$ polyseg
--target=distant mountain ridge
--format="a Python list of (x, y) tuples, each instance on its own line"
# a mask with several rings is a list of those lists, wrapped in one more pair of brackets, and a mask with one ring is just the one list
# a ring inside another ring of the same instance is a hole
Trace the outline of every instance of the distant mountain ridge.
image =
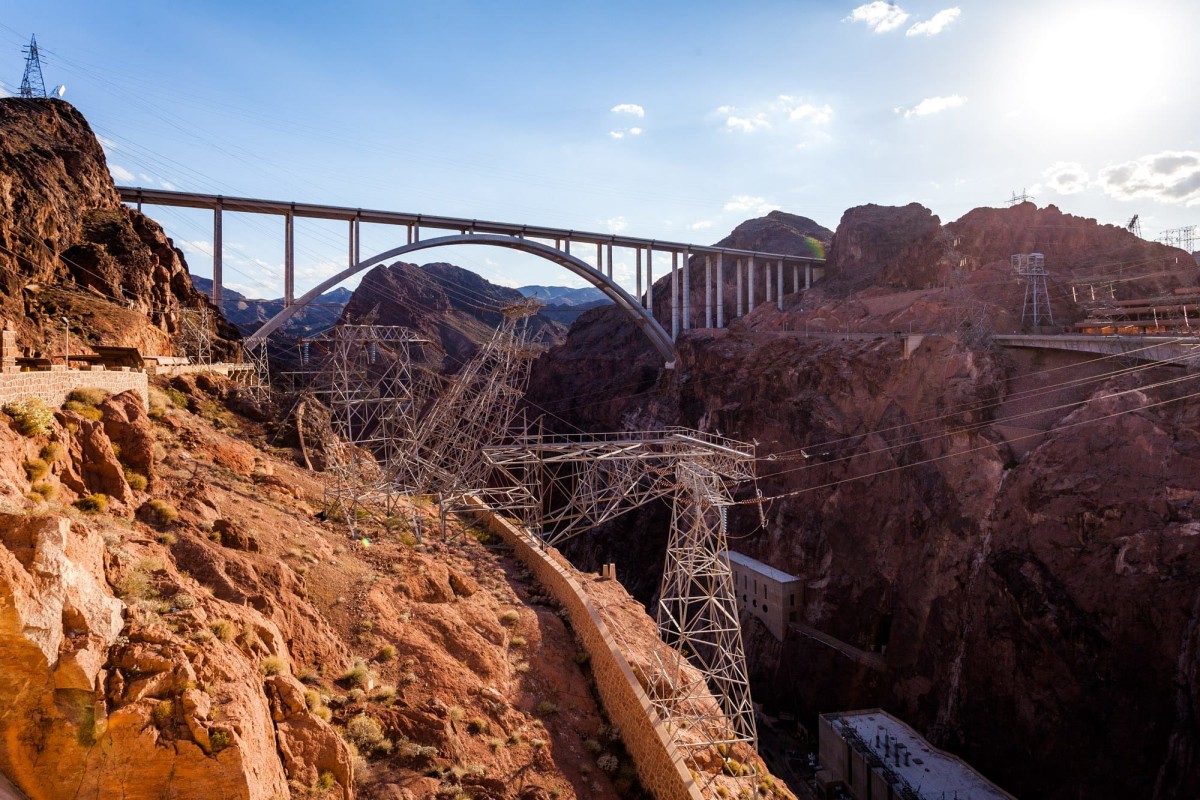
[(556, 305), (569, 306), (607, 302), (607, 297), (598, 289), (592, 286), (577, 288), (555, 286), (529, 285), (520, 287), (517, 290), (527, 297), (535, 298), (544, 302), (548, 306)]
[[(354, 292), (342, 286), (322, 295), (296, 312), (283, 327), (282, 331), (289, 336), (303, 337), (332, 327), (338, 320)], [(267, 299), (248, 298), (240, 293), (225, 287), (223, 291), (221, 310), (228, 321), (244, 334), (251, 333), (284, 308), (283, 298)], [(211, 279), (193, 275), (193, 286), (205, 294), (211, 296), (212, 283)]]

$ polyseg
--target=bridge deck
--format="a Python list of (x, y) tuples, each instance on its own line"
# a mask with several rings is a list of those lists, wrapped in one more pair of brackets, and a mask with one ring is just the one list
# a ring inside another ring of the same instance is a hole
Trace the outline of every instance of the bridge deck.
[(1148, 361), (1154, 361), (1184, 365), (1200, 366), (1200, 336), (1185, 337), (1049, 334), (1045, 335), (995, 335), (993, 341), (1003, 346), (1062, 350), (1091, 353), (1102, 355), (1118, 355)]

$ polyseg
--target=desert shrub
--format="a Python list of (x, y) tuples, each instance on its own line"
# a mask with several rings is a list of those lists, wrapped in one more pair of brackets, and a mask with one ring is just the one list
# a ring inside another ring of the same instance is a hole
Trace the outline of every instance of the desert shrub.
[(169, 547), (174, 546), (178, 541), (178, 537), (173, 533), (164, 531), (159, 533), (155, 538), (159, 543)]
[(152, 599), (157, 597), (158, 593), (151, 575), (152, 571), (142, 566), (138, 565), (124, 575), (117, 587), (119, 595), (127, 599)]
[(220, 640), (225, 642), (232, 641), (235, 636), (237, 631), (236, 627), (232, 621), (228, 619), (219, 619), (210, 624), (210, 629), (215, 636)]
[(145, 476), (127, 468), (124, 472), (125, 478), (131, 489), (138, 491), (144, 491), (148, 485), (148, 480)]
[(39, 480), (47, 474), (49, 470), (49, 466), (45, 460), (41, 458), (35, 458), (24, 461), (23, 467), (30, 482)]
[(364, 755), (370, 755), (377, 752), (390, 753), (393, 747), (392, 742), (386, 738), (381, 724), (373, 718), (365, 714), (359, 714), (348, 721), (343, 735), (346, 740), (352, 744)]
[(746, 774), (746, 766), (736, 759), (729, 758), (724, 761), (722, 769), (726, 775), (733, 777), (740, 777)]
[(70, 392), (67, 397), (68, 402), (76, 402), (86, 406), (97, 406), (109, 396), (109, 392), (96, 387), (78, 387)]
[(152, 499), (147, 504), (147, 513), (154, 524), (164, 527), (171, 524), (177, 520), (179, 515), (174, 506), (161, 499)]
[(397, 652), (396, 647), (390, 644), (386, 644), (381, 647), (377, 655), (377, 660), (385, 663), (394, 660), (396, 657)]
[(452, 722), (456, 723), (461, 722), (464, 717), (465, 713), (464, 709), (460, 706), (455, 705), (449, 708), (449, 716)]
[(495, 752), (499, 751), (504, 745), (504, 740), (497, 737), (490, 738), (488, 743), (490, 748)]
[(509, 646), (513, 648), (519, 648), (524, 647), (527, 643), (526, 637), (519, 635), (513, 635), (509, 641)]
[(286, 665), (283, 659), (277, 656), (270, 656), (261, 660), (259, 666), (262, 673), (267, 676), (278, 675), (286, 672)]
[(232, 739), (229, 733), (220, 730), (210, 732), (209, 737), (212, 750), (215, 753), (227, 748), (231, 743)]
[(170, 723), (173, 717), (174, 711), (173, 703), (169, 700), (161, 700), (154, 707), (152, 713), (153, 720), (156, 726), (160, 728), (164, 727)]
[(377, 688), (372, 695), (372, 699), (379, 702), (385, 702), (394, 698), (397, 693), (397, 689), (394, 685), (386, 684)]
[(468, 722), (467, 727), (468, 732), (472, 734), (482, 734), (487, 732), (488, 728), (488, 722), (481, 717), (474, 717)]
[(364, 686), (374, 677), (365, 662), (357, 661), (342, 674), (341, 680), (349, 683), (354, 686)]
[(55, 441), (48, 443), (42, 447), (39, 453), (39, 457), (48, 463), (52, 464), (62, 459), (66, 453), (66, 449), (62, 443)]
[(336, 784), (336, 780), (331, 772), (326, 771), (321, 773), (313, 786), (313, 790), (319, 792), (326, 792), (332, 790)]
[(92, 405), (87, 405), (77, 401), (69, 400), (63, 406), (64, 410), (75, 413), (87, 419), (94, 421), (99, 421), (102, 417), (101, 411), (96, 407)]
[(44, 500), (48, 501), (53, 499), (57, 493), (57, 487), (52, 484), (43, 482), (35, 484), (31, 487), (33, 492), (39, 496)]
[(519, 614), (516, 610), (510, 609), (499, 615), (499, 621), (505, 625), (514, 625), (519, 619)]
[(74, 506), (83, 512), (98, 513), (102, 513), (107, 510), (108, 500), (107, 494), (99, 493), (82, 497), (75, 501)]
[(595, 755), (601, 752), (602, 748), (601, 744), (596, 739), (586, 739), (583, 744), (585, 750), (591, 754)]
[(313, 710), (313, 714), (326, 722), (330, 722), (332, 718), (332, 711), (326, 706), (323, 705)]
[(14, 401), (3, 406), (3, 411), (13, 419), (19, 432), (26, 437), (43, 436), (48, 434), (54, 421), (53, 412), (44, 402), (37, 398)]
[(320, 694), (314, 689), (310, 688), (304, 690), (304, 696), (307, 708), (312, 711), (323, 705), (323, 704)]
[(548, 716), (557, 713), (558, 709), (557, 705), (550, 701), (542, 700), (537, 707), (537, 713), (543, 716)]
[(171, 604), (173, 608), (182, 610), (191, 609), (197, 605), (195, 597), (185, 592), (181, 592), (174, 595), (171, 600)]

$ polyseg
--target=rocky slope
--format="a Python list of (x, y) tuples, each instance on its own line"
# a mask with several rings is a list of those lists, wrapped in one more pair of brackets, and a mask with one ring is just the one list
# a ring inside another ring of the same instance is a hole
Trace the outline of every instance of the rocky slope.
[[(687, 424), (759, 444), (759, 480), (738, 497), (750, 501), (755, 487), (775, 501), (735, 508), (729, 517), (734, 547), (804, 580), (800, 623), (857, 649), (882, 655), (886, 668), (877, 672), (797, 629), (781, 645), (752, 618), (744, 616), (756, 698), (771, 708), (795, 711), (811, 726), (820, 712), (882, 704), (1019, 796), (1059, 798), (1186, 798), (1200, 793), (1200, 733), (1193, 710), (1200, 705), (1195, 658), (1200, 564), (1200, 423), (1194, 375), (1167, 367), (1116, 374), (1132, 363), (1087, 362), (1085, 357), (1012, 355), (992, 348), (949, 299), (924, 288), (947, 270), (965, 271), (959, 296), (992, 303), (990, 268), (1007, 270), (1008, 251), (1043, 250), (1052, 273), (1080, 279), (1092, 264), (1138, 261), (1148, 272), (1132, 282), (1160, 288), (1190, 284), (1195, 266), (1174, 263), (1174, 251), (1050, 209), (979, 210), (943, 228), (927, 210), (908, 208), (848, 211), (831, 245), (829, 286), (786, 299), (784, 312), (766, 305), (725, 331), (697, 331), (681, 338), (676, 369), (662, 372), (637, 332), (614, 309), (588, 313), (535, 367), (528, 399), (563, 418), (549, 424), (607, 431)], [(660, 568), (667, 512), (650, 507), (577, 542), (570, 554), (583, 566), (615, 560), (623, 580), (644, 602), (652, 599)], [(823, 318), (831, 330), (893, 331), (905, 312), (946, 335), (927, 338), (907, 360), (896, 336), (817, 336)]]
[[(119, 202), (101, 147), (83, 117), (71, 105), (57, 99), (0, 98), (0, 312), (17, 328), (22, 342), (37, 352), (62, 355), (63, 315), (70, 320), (75, 343), (140, 346), (147, 353), (170, 354), (172, 334), (179, 328), (178, 309), (206, 307), (208, 301), (193, 288), (183, 259), (157, 223)], [(218, 322), (217, 354), (231, 354), (236, 331)]]
[[(423, 265), (399, 263), (393, 265), (376, 267), (366, 274), (343, 311), (342, 322), (403, 326), (426, 335), (442, 347), (452, 365), (464, 363), (503, 320), (501, 308), (521, 301), (524, 297), (518, 290), (498, 286), (473, 273), (450, 264), (438, 263)], [(564, 328), (558, 323), (540, 314), (529, 320), (530, 334), (549, 346), (562, 340)]]
[(617, 732), (606, 724), (572, 633), (526, 570), (482, 534), (451, 520), (450, 539), (414, 537), (413, 514), (427, 533), (437, 529), (434, 508), (399, 508), (395, 518), (361, 518), (355, 539), (329, 514), (319, 476), (293, 466), (291, 453), (265, 447), (262, 430), (224, 405), (249, 403), (235, 388), (201, 375), (154, 391), (148, 417), (136, 395), (83, 399), (21, 435), (22, 414), (0, 426), (0, 669), (0, 771), (30, 798), (284, 797), (457, 798), (643, 797)]

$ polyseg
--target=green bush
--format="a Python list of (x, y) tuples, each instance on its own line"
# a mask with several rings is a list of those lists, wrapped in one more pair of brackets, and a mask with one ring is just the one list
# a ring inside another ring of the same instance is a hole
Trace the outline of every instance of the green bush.
[(26, 437), (40, 436), (47, 435), (50, 431), (54, 421), (53, 411), (37, 398), (10, 402), (3, 407), (4, 412), (13, 419), (19, 432)]
[(343, 736), (363, 754), (368, 755), (378, 752), (389, 753), (393, 747), (392, 742), (386, 738), (381, 724), (373, 718), (364, 714), (359, 714), (348, 721)]
[(135, 491), (144, 491), (148, 485), (148, 479), (142, 474), (126, 469), (124, 473), (125, 478), (131, 489)]
[(395, 659), (397, 652), (395, 646), (388, 644), (381, 647), (377, 655), (377, 660), (385, 663)]
[(226, 748), (231, 744), (232, 739), (229, 733), (219, 730), (210, 732), (209, 737), (210, 742), (213, 753), (217, 753)]
[(367, 684), (373, 677), (372, 673), (364, 662), (358, 661), (342, 675), (341, 680), (349, 683), (354, 686), (362, 686)]
[(76, 402), (86, 406), (97, 406), (109, 396), (109, 392), (99, 388), (93, 387), (78, 387), (70, 392), (67, 397), (68, 402)]
[(40, 496), (43, 500), (48, 501), (52, 500), (57, 495), (57, 487), (52, 484), (43, 482), (32, 485), (32, 492)]
[(168, 725), (173, 720), (174, 708), (173, 703), (169, 700), (162, 700), (155, 705), (152, 712), (154, 722), (157, 727), (162, 728)]
[(39, 457), (49, 463), (54, 463), (60, 460), (66, 454), (66, 449), (61, 442), (53, 441), (43, 446), (39, 453)]
[(92, 405), (88, 405), (72, 400), (66, 402), (63, 406), (63, 410), (72, 412), (92, 421), (99, 421), (102, 417), (101, 411), (96, 407)]
[(49, 466), (45, 460), (41, 458), (33, 458), (25, 461), (23, 466), (29, 480), (36, 481), (45, 476), (49, 470)]
[(74, 503), (75, 507), (82, 511), (94, 513), (102, 513), (107, 510), (108, 500), (107, 494), (99, 493), (86, 496), (80, 498)]
[(171, 524), (177, 520), (179, 515), (174, 506), (160, 499), (153, 499), (148, 502), (149, 515), (154, 524), (164, 527)]

